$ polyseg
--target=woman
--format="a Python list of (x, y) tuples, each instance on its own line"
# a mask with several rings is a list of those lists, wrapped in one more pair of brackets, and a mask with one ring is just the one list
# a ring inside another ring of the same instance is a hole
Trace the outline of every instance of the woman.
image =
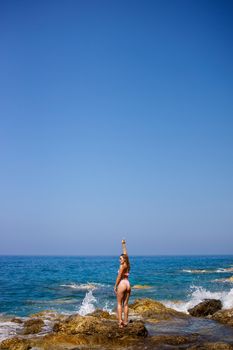
[[(120, 267), (118, 271), (118, 274), (115, 285), (114, 290), (116, 294), (117, 298), (117, 313), (118, 317), (119, 327), (122, 328), (128, 324), (128, 301), (130, 296), (131, 290), (130, 284), (128, 278), (130, 269), (130, 265), (128, 256), (126, 248), (126, 244), (125, 240), (122, 240), (122, 246), (123, 254), (121, 254), (120, 259)], [(122, 319), (122, 311), (124, 311), (124, 322)]]

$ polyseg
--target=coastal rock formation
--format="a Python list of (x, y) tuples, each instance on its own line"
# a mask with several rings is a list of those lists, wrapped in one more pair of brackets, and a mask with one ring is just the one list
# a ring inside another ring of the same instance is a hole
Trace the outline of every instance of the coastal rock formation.
[(11, 319), (11, 322), (18, 323), (18, 324), (22, 324), (24, 321), (21, 319), (17, 317), (15, 317)]
[(3, 350), (27, 350), (31, 349), (30, 342), (26, 339), (22, 339), (15, 337), (13, 338), (7, 339), (2, 341), (0, 345), (0, 349)]
[[(224, 338), (213, 336), (209, 331), (213, 329), (208, 327), (208, 321), (217, 329), (218, 325), (213, 320), (233, 326), (233, 309), (229, 310), (221, 310), (203, 320), (207, 326), (207, 332), (193, 333), (192, 323), (201, 321), (190, 316), (166, 307), (162, 304), (156, 301), (149, 299), (139, 299), (130, 305), (130, 321), (127, 327), (119, 328), (115, 314), (110, 314), (103, 310), (96, 310), (91, 314), (84, 316), (77, 314), (69, 316), (65, 315), (61, 315), (53, 311), (45, 311), (32, 315), (25, 322), (25, 318), (20, 319), (12, 319), (13, 322), (20, 323), (16, 328), (16, 336), (5, 340), (0, 343), (0, 350), (91, 350), (121, 350), (125, 349), (136, 350), (166, 350), (171, 349), (208, 350), (233, 350), (233, 345), (224, 342)], [(226, 341), (230, 341), (229, 333), (231, 329), (225, 326)], [(146, 327), (150, 330), (149, 336)], [(46, 329), (47, 334), (43, 333)], [(222, 325), (219, 325), (222, 331)]]
[(38, 318), (35, 319), (33, 318), (24, 322), (24, 328), (22, 333), (25, 334), (35, 334), (40, 332), (41, 331), (43, 326), (45, 325), (43, 320)]
[(225, 310), (221, 310), (215, 313), (211, 318), (212, 319), (219, 322), (233, 327), (233, 308)]
[(168, 320), (175, 317), (188, 317), (188, 315), (170, 308), (168, 308), (161, 303), (157, 301), (150, 299), (136, 299), (134, 303), (129, 305), (129, 310), (130, 314), (134, 314), (139, 315), (144, 318), (147, 319), (153, 319), (153, 321), (157, 321), (158, 322), (164, 320)]
[(109, 319), (116, 320), (116, 316), (115, 314), (111, 314), (108, 312), (100, 309), (96, 309), (95, 311), (87, 315), (90, 316), (97, 317), (101, 319), (103, 318), (105, 319)]
[(132, 289), (148, 289), (153, 288), (149, 285), (136, 285), (132, 286)]
[[(122, 337), (122, 329), (118, 327), (116, 319), (112, 320), (108, 318), (103, 318), (92, 316), (85, 316), (73, 315), (68, 317), (66, 321), (56, 323), (54, 326), (53, 331), (59, 333), (63, 333), (67, 335), (79, 335), (96, 337), (97, 335), (99, 341), (102, 336), (105, 339), (116, 339)], [(135, 321), (128, 324), (128, 326), (123, 329), (124, 333), (124, 338), (125, 336), (138, 337), (146, 337), (148, 333), (142, 321)]]
[(186, 335), (182, 335), (176, 334), (178, 335), (172, 334), (163, 335), (165, 334), (161, 335), (158, 335), (150, 337), (149, 344), (158, 345), (170, 345), (175, 346), (195, 343), (197, 341), (198, 337), (198, 335), (197, 334), (193, 334), (185, 336)]
[[(119, 328), (116, 318), (104, 311), (97, 310), (91, 315), (87, 316), (73, 315), (59, 321), (54, 324), (53, 331), (48, 334), (39, 336), (33, 336), (44, 324), (43, 320), (33, 318), (26, 321), (24, 329), (20, 336), (5, 340), (1, 343), (0, 348), (2, 350), (27, 350), (34, 347), (46, 350), (57, 350), (72, 349), (76, 346), (82, 346), (86, 349), (95, 348), (107, 349), (113, 347), (119, 348), (132, 345), (145, 338), (148, 333), (142, 321), (134, 321), (129, 323), (127, 327)], [(30, 333), (30, 337), (26, 336)]]
[(216, 312), (222, 309), (222, 304), (220, 300), (214, 299), (207, 299), (190, 309), (188, 309), (188, 311), (191, 316), (198, 317), (202, 317), (210, 315), (212, 315)]

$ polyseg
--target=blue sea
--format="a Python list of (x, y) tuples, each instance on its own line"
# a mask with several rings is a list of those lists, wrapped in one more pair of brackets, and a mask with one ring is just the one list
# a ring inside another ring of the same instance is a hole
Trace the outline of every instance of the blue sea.
[[(4, 317), (15, 316), (25, 317), (43, 310), (54, 310), (60, 313), (68, 314), (77, 313), (84, 315), (98, 308), (114, 312), (116, 305), (116, 298), (113, 290), (119, 266), (119, 256), (113, 256), (8, 256), (0, 256), (0, 321), (4, 322)], [(130, 302), (138, 298), (148, 297), (160, 301), (166, 305), (185, 312), (190, 308), (206, 298), (214, 298), (221, 299), (224, 308), (233, 308), (233, 256), (133, 256), (129, 259), (131, 264), (130, 281), (132, 288)]]

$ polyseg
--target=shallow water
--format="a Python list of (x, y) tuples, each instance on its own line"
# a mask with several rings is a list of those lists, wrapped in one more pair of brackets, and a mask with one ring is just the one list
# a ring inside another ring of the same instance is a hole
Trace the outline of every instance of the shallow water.
[(176, 319), (168, 322), (168, 321), (161, 322), (157, 324), (149, 323), (146, 324), (146, 328), (148, 329), (149, 335), (157, 335), (168, 334), (172, 335), (179, 334), (188, 335), (196, 333), (200, 335), (199, 339), (202, 341), (214, 341), (212, 342), (223, 341), (233, 343), (233, 330), (231, 327), (223, 325), (215, 321), (207, 319), (201, 318), (196, 318), (192, 317), (185, 319)]

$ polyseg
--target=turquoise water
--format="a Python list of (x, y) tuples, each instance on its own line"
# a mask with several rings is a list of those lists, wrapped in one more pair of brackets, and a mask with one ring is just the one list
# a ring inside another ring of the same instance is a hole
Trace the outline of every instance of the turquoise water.
[[(115, 256), (104, 257), (24, 256), (0, 256), (0, 315), (9, 315), (26, 316), (47, 309), (65, 313), (79, 312), (85, 314), (92, 311), (96, 308), (103, 308), (110, 311), (115, 309), (116, 304), (115, 295), (113, 289), (119, 264), (119, 258)], [(233, 256), (157, 256), (153, 257), (131, 257), (130, 285), (149, 285), (149, 289), (132, 289), (131, 301), (140, 297), (149, 297), (163, 302), (167, 305), (183, 311), (207, 297), (215, 297), (220, 298), (226, 308), (233, 307), (233, 283), (228, 280), (233, 274)]]

